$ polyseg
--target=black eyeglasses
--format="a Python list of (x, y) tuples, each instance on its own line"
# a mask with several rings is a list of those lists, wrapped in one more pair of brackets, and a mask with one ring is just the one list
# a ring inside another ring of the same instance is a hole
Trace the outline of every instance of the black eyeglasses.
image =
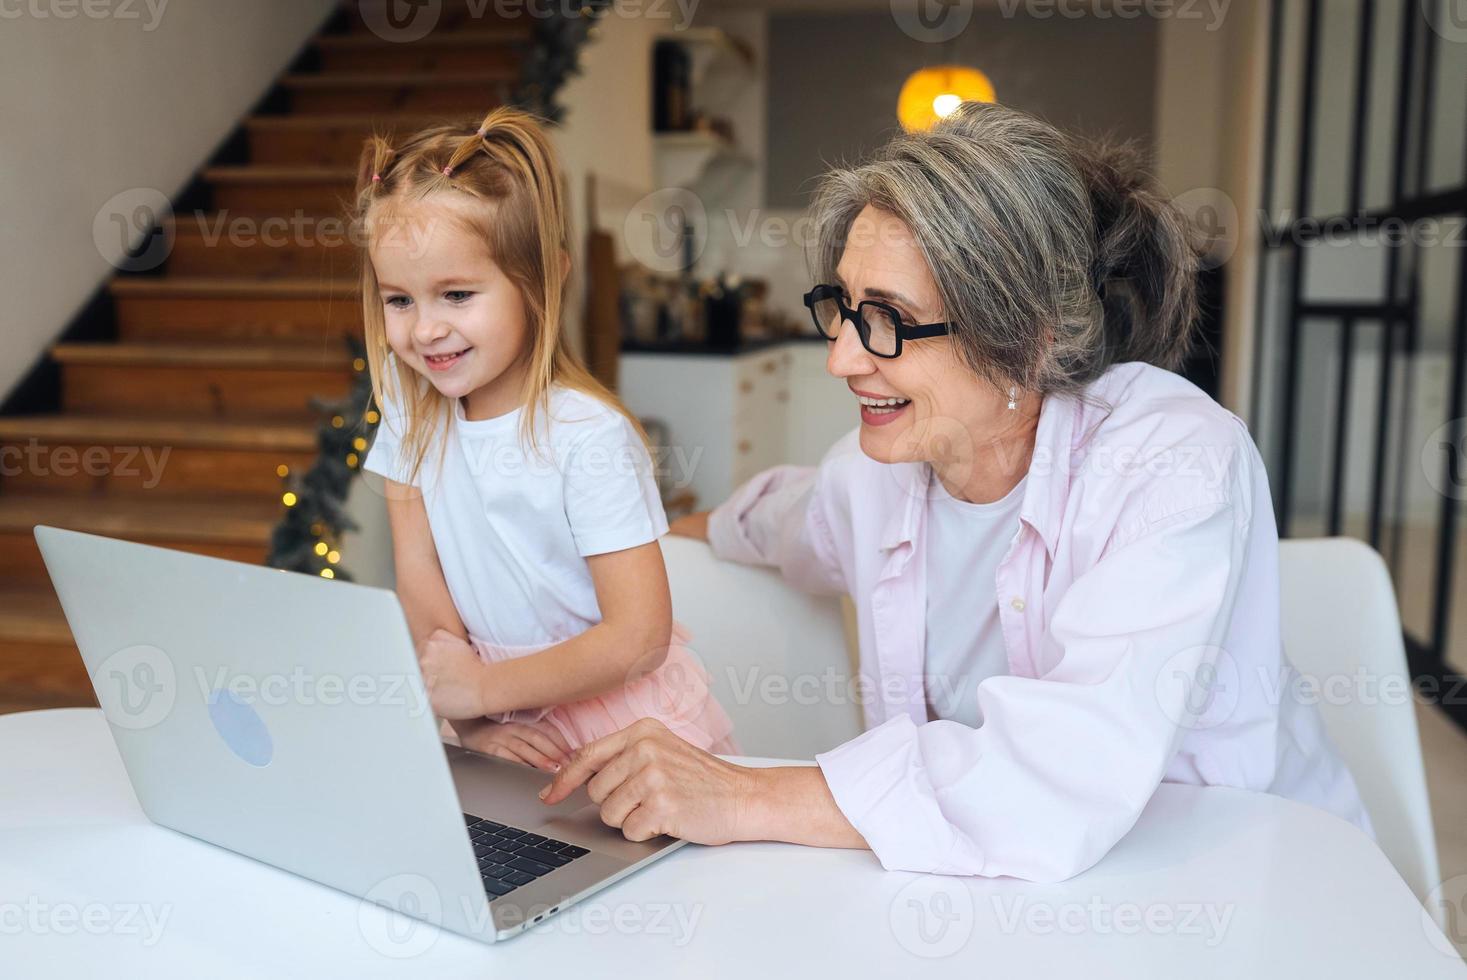
[(848, 321), (853, 323), (864, 348), (876, 357), (894, 358), (900, 355), (903, 341), (931, 338), (949, 334), (950, 325), (946, 322), (917, 325), (903, 323), (900, 313), (887, 303), (865, 299), (853, 309), (846, 305), (840, 287), (821, 283), (803, 296), (804, 303), (810, 311), (816, 328), (826, 340), (836, 341), (842, 323)]

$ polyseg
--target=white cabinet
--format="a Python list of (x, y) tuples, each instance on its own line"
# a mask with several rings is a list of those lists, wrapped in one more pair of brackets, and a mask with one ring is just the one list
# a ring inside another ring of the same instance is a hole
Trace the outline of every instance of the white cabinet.
[(701, 510), (717, 505), (748, 477), (785, 459), (785, 409), (788, 399), (788, 366), (782, 347), (771, 347), (744, 354), (730, 355), (695, 353), (622, 353), (619, 371), (619, 393), (628, 408), (640, 418), (659, 420), (670, 434), (659, 463), (670, 476), (673, 489), (691, 489)]
[(640, 418), (658, 420), (668, 429), (668, 444), (658, 460), (674, 490), (692, 489), (699, 509), (708, 509), (724, 501), (736, 487), (765, 468), (787, 462), (817, 464), (827, 448), (859, 422), (858, 408), (845, 383), (824, 373), (826, 344), (792, 341), (742, 354), (622, 352), (619, 370), (619, 393), (628, 408)]
[(828, 343), (822, 341), (790, 341), (785, 346), (791, 356), (790, 369), (786, 456), (788, 462), (803, 465), (817, 465), (831, 446), (860, 423), (858, 404), (846, 381), (829, 375), (826, 370)]

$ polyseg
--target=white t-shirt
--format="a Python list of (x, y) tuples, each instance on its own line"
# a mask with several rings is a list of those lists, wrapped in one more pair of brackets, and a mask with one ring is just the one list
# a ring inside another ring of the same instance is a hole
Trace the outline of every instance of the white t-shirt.
[(927, 595), (924, 674), (929, 718), (951, 720), (976, 728), (983, 723), (975, 692), (982, 680), (1010, 672), (998, 612), (996, 570), (1017, 532), (1026, 476), (1001, 500), (980, 504), (954, 499), (935, 477), (931, 482), (925, 524)]
[(668, 527), (646, 447), (626, 416), (592, 396), (557, 385), (550, 390), (549, 413), (536, 413), (538, 454), (519, 440), (523, 408), (487, 420), (467, 421), (460, 400), (454, 399), (454, 418), (442, 442), (442, 468), (431, 445), (414, 480), (408, 481), (409, 460), (401, 458), (402, 417), (395, 405), (386, 405), (363, 469), (399, 482), (419, 485), (446, 584), (462, 621), (473, 636), (507, 648), (561, 642), (602, 621), (586, 557), (643, 545), (664, 535)]

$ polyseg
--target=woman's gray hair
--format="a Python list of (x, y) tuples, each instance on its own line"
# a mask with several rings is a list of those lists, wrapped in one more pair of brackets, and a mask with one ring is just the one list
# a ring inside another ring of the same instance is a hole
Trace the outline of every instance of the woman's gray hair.
[(901, 219), (919, 245), (934, 279), (957, 352), (974, 371), (1003, 389), (1012, 383), (1042, 393), (1079, 390), (1117, 361), (1142, 361), (1175, 369), (1190, 350), (1196, 321), (1198, 256), (1185, 215), (1164, 196), (1147, 170), (1144, 153), (1131, 143), (1092, 143), (1017, 110), (996, 104), (966, 103), (930, 130), (896, 136), (863, 165), (833, 170), (821, 179), (814, 201), (815, 237), (813, 261), (817, 282), (831, 282), (856, 216), (868, 205)]

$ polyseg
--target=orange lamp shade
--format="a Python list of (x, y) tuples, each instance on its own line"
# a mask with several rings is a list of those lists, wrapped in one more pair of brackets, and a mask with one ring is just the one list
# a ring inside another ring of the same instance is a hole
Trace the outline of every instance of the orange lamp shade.
[(897, 111), (899, 122), (906, 131), (919, 131), (927, 129), (952, 112), (964, 101), (995, 102), (995, 93), (992, 83), (984, 73), (975, 69), (953, 65), (922, 68), (910, 75), (900, 90)]

